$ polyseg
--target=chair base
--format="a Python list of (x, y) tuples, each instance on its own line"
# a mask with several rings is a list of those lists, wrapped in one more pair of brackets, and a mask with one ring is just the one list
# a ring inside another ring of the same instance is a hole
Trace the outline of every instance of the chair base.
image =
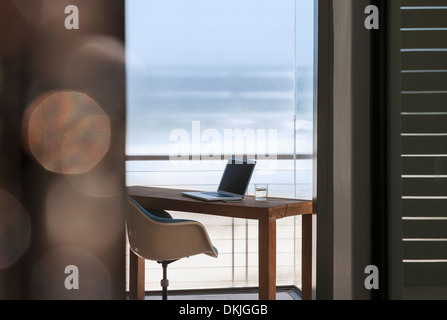
[(178, 260), (173, 260), (171, 261), (157, 261), (158, 263), (162, 265), (163, 271), (163, 277), (160, 283), (162, 288), (162, 300), (167, 300), (168, 296), (167, 291), (167, 289), (169, 285), (169, 281), (167, 278), (167, 269), (168, 265)]

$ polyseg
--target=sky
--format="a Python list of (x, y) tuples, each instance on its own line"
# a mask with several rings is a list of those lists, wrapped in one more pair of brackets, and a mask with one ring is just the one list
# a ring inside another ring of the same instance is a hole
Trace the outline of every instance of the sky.
[(296, 17), (295, 13), (295, 0), (165, 0), (161, 1), (149, 0), (126, 0), (126, 46), (128, 57), (148, 66), (200, 66), (249, 65), (276, 66), (280, 64), (289, 66), (295, 63), (295, 43), (297, 65), (306, 64), (312, 61), (313, 31), (313, 0), (296, 0)]

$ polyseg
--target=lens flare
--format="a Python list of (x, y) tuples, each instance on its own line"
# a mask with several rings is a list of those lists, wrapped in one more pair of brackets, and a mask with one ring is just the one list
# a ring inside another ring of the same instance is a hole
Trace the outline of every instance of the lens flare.
[[(125, 144), (124, 140), (125, 134), (125, 129), (122, 121), (113, 116), (109, 116), (109, 120), (111, 124), (113, 135), (113, 142), (110, 147), (109, 151), (105, 156), (102, 161), (89, 171), (83, 174), (69, 175), (64, 176), (78, 192), (93, 197), (114, 197), (122, 195), (122, 189), (125, 184), (125, 175), (123, 174), (125, 170), (124, 148)], [(102, 105), (110, 106), (106, 99), (97, 98), (101, 99)]]
[(125, 183), (124, 178), (122, 174), (123, 170), (119, 165), (121, 164), (116, 161), (113, 162), (106, 159), (92, 169), (88, 173), (75, 175), (67, 175), (66, 178), (77, 191), (78, 192), (91, 197), (112, 197), (122, 195), (122, 187)]
[(123, 42), (113, 37), (97, 36), (85, 36), (77, 47), (73, 49), (69, 57), (67, 58), (64, 66), (60, 73), (64, 80), (65, 85), (71, 88), (87, 88), (90, 90), (97, 90), (107, 92), (112, 95), (123, 96), (125, 83), (125, 48)]
[(0, 270), (11, 266), (25, 253), (29, 245), (31, 233), (31, 224), (27, 213), (20, 203), (10, 194), (6, 191), (0, 189)]
[(88, 196), (77, 191), (64, 177), (61, 177), (50, 186), (47, 193), (45, 212), (45, 222), (48, 238), (53, 244), (61, 246), (74, 246), (86, 248), (96, 252), (107, 248), (111, 243), (115, 243), (122, 235), (124, 223), (123, 219), (122, 209), (118, 202), (118, 197), (114, 198), (99, 198)]
[(66, 133), (62, 148), (61, 156), (62, 158), (62, 172), (66, 174), (78, 174), (90, 171), (104, 156), (109, 149), (110, 139), (110, 124), (107, 116), (90, 116), (82, 119), (69, 130)]
[(52, 92), (44, 95), (35, 100), (26, 111), (24, 119), (25, 143), (28, 149), (41, 165), (50, 171), (65, 174), (78, 174), (88, 172), (102, 159), (109, 150), (111, 131), (110, 123), (107, 116), (98, 104), (86, 94), (78, 92)]

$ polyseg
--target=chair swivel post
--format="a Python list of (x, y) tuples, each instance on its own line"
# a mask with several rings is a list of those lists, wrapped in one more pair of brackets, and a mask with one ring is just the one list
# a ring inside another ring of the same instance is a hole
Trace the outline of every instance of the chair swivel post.
[(168, 265), (178, 260), (173, 260), (171, 261), (159, 261), (158, 263), (162, 265), (163, 271), (163, 277), (160, 283), (162, 287), (162, 300), (167, 300), (167, 289), (169, 285), (169, 281), (167, 278), (167, 269)]
[(161, 280), (162, 292), (162, 300), (167, 300), (167, 289), (169, 285), (169, 281), (167, 278), (167, 267), (169, 263), (165, 261), (165, 262), (160, 263), (162, 264), (163, 272), (163, 279)]

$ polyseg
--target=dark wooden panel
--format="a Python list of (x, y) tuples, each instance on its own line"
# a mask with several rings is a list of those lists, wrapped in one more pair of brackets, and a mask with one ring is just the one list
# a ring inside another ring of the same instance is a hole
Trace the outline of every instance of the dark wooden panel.
[(402, 154), (447, 154), (447, 137), (443, 136), (428, 137), (402, 137)]
[(405, 112), (447, 112), (447, 93), (438, 93), (430, 94), (424, 93), (426, 94), (402, 94), (402, 111)]
[(402, 173), (405, 175), (447, 175), (447, 157), (419, 157), (413, 158), (403, 157), (402, 160)]
[(404, 178), (402, 181), (403, 196), (447, 196), (447, 178)]
[(440, 28), (447, 27), (447, 10), (427, 9), (418, 9), (414, 10), (402, 10), (401, 20), (402, 28)]
[(402, 37), (402, 48), (406, 49), (406, 48), (410, 49), (411, 48), (415, 49), (424, 48), (447, 48), (447, 30), (425, 30), (423, 31), (404, 31), (401, 33)]
[(402, 215), (405, 217), (443, 217), (447, 216), (447, 199), (403, 199), (402, 202)]
[(447, 114), (445, 115), (402, 115), (402, 133), (447, 133)]
[(419, 72), (415, 73), (402, 73), (402, 91), (447, 91), (447, 72)]
[(417, 260), (418, 259), (428, 260), (435, 259), (447, 259), (447, 241), (403, 241), (403, 259)]
[(403, 220), (403, 238), (426, 238), (430, 239), (437, 238), (447, 238), (447, 221), (445, 220), (434, 221), (426, 220), (421, 221), (419, 220)]
[(427, 286), (431, 285), (436, 286), (447, 286), (447, 263), (443, 262), (438, 263), (404, 263), (404, 285), (410, 286), (413, 285), (422, 285)]
[(402, 52), (402, 70), (443, 70), (447, 69), (447, 52), (439, 51), (435, 52)]

